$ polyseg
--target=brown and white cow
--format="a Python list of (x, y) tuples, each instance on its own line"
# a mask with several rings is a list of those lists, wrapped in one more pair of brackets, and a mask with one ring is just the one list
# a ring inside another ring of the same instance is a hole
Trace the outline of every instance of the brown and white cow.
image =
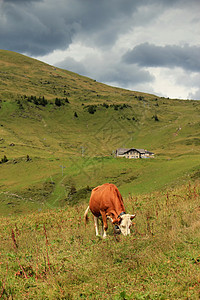
[(122, 197), (117, 187), (113, 184), (105, 183), (104, 185), (98, 186), (92, 190), (91, 196), (90, 198), (89, 205), (86, 210), (84, 215), (85, 223), (86, 224), (88, 219), (87, 215), (89, 210), (90, 209), (94, 217), (94, 221), (96, 233), (96, 235), (99, 235), (98, 223), (98, 219), (101, 218), (102, 224), (102, 232), (103, 237), (106, 237), (106, 232), (108, 228), (107, 219), (110, 219), (112, 222), (124, 236), (130, 234), (130, 228), (132, 224), (132, 219), (136, 216), (134, 215), (126, 214)]

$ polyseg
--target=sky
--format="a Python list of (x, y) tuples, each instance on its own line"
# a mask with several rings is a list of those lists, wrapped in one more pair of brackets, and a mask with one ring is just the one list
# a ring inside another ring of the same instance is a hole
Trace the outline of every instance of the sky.
[(55, 66), (72, 71), (110, 85), (136, 91), (145, 92), (169, 98), (190, 99), (200, 100), (200, 0), (55, 0), (0, 0), (0, 49), (15, 51), (40, 60)]

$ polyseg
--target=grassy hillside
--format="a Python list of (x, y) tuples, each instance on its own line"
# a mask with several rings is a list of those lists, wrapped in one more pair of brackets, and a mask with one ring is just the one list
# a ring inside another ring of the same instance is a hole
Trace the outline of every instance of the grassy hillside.
[[(47, 207), (64, 206), (69, 202), (73, 204), (88, 199), (91, 188), (105, 182), (111, 182), (117, 184), (124, 197), (130, 194), (137, 195), (147, 193), (162, 189), (199, 176), (200, 146), (200, 102), (194, 101), (160, 98), (154, 95), (140, 93), (107, 86), (90, 79), (65, 70), (62, 70), (16, 53), (0, 50), (0, 161), (3, 160), (0, 164), (0, 205), (2, 214), (17, 213)], [(120, 147), (133, 147), (147, 149), (155, 153), (155, 159), (137, 160), (115, 159), (113, 152)], [(74, 189), (75, 193), (70, 195)], [(4, 162), (5, 157), (8, 161)]]

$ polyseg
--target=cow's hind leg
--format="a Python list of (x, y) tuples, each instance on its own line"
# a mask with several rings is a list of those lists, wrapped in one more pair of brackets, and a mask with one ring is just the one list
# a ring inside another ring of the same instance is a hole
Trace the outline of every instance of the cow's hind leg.
[(98, 219), (95, 215), (94, 217), (94, 223), (96, 235), (97, 237), (99, 234), (98, 223)]
[(102, 225), (103, 238), (106, 238), (107, 234), (106, 236), (106, 231), (103, 224)]

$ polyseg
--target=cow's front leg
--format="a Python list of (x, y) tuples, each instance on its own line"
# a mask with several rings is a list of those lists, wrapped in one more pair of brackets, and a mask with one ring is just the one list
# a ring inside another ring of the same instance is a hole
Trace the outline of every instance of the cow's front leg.
[(98, 219), (95, 215), (94, 217), (94, 223), (96, 235), (97, 237), (99, 235), (98, 224)]
[(102, 218), (101, 221), (101, 236), (104, 236), (104, 224)]
[(107, 221), (107, 217), (105, 212), (101, 211), (102, 219), (103, 223), (102, 221), (103, 225), (102, 226), (103, 235), (103, 238), (107, 237), (106, 236), (106, 232), (108, 228)]

